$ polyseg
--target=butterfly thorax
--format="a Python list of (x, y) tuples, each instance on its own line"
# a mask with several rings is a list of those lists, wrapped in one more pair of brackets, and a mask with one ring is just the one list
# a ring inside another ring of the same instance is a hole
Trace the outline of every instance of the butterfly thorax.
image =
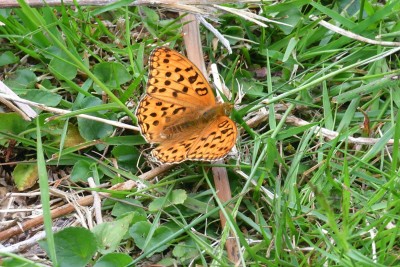
[(202, 129), (206, 125), (215, 120), (215, 118), (221, 116), (228, 115), (232, 109), (232, 104), (228, 103), (218, 103), (214, 106), (208, 107), (204, 109), (193, 112), (192, 116), (186, 116), (184, 121), (180, 120), (176, 121), (165, 127), (163, 131), (160, 133), (160, 137), (164, 139), (172, 138), (173, 136), (181, 133), (185, 131), (190, 128), (197, 128)]

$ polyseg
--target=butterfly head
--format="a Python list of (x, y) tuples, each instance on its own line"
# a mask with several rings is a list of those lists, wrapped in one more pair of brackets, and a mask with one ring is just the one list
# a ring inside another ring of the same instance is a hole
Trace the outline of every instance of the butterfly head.
[(230, 115), (231, 112), (233, 108), (233, 104), (229, 103), (230, 102), (226, 102), (221, 104), (224, 115)]

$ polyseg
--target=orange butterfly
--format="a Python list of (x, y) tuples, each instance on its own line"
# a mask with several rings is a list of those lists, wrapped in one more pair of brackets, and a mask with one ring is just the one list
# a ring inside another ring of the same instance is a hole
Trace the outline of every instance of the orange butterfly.
[(208, 82), (197, 67), (185, 57), (178, 52), (165, 47), (158, 47), (152, 53), (149, 60), (150, 64), (149, 75), (146, 92), (139, 103), (136, 113), (141, 132), (148, 143), (160, 143), (152, 152), (152, 156), (161, 163), (177, 163), (187, 160), (202, 160), (207, 161), (221, 159), (230, 151), (236, 142), (237, 130), (235, 123), (226, 115), (232, 110), (232, 105), (228, 103), (217, 103), (213, 92)]

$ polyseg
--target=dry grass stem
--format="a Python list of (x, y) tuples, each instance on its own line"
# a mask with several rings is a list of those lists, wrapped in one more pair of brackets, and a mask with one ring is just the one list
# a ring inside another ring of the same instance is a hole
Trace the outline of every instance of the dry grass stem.
[[(0, 82), (0, 102), (4, 103), (5, 105), (22, 116), (24, 120), (30, 121), (32, 119), (30, 118), (34, 118), (38, 115), (37, 114), (29, 105), (16, 100), (22, 100), (21, 98), (10, 89), (1, 80)], [(9, 101), (7, 101), (7, 97), (2, 97), (2, 95), (10, 96), (9, 100), (15, 99), (14, 100), (15, 105)]]
[[(91, 192), (93, 196), (93, 207), (95, 212), (96, 224), (99, 224), (103, 222), (102, 214), (101, 209), (101, 198), (97, 192), (93, 190)], [(93, 178), (91, 177), (88, 178), (88, 183), (90, 187), (90, 188), (94, 189), (97, 188)]]
[[(262, 108), (249, 114), (247, 117), (246, 123), (252, 128), (256, 127), (269, 119), (269, 112), (266, 108)], [(373, 145), (380, 141), (380, 138), (356, 137), (349, 136), (345, 138), (347, 138), (347, 142), (351, 144), (364, 145)], [(331, 140), (339, 136), (339, 133), (319, 126), (314, 126), (314, 132), (319, 135), (321, 135), (329, 140)], [(290, 115), (285, 118), (285, 122), (295, 126), (304, 126), (310, 124), (310, 122), (306, 121), (295, 116)], [(275, 111), (278, 111), (285, 107), (285, 105), (275, 105)], [(395, 139), (389, 139), (386, 145), (393, 145)], [(275, 115), (277, 119), (282, 119), (283, 116), (278, 113)]]
[(339, 34), (358, 41), (370, 44), (377, 45), (385, 46), (398, 47), (400, 46), (400, 42), (381, 41), (377, 40), (370, 39), (354, 33), (343, 29), (334, 25), (331, 24), (313, 15), (312, 16), (311, 14), (310, 19), (315, 21), (319, 20), (321, 20), (317, 23), (324, 27), (330, 30)]
[[(62, 109), (49, 107), (43, 104), (27, 100), (6, 95), (0, 93), (0, 97), (14, 101), (19, 103), (23, 103), (27, 105), (35, 107), (39, 109), (51, 112), (57, 114), (61, 114), (63, 115), (71, 113), (73, 111), (64, 110)], [(78, 117), (92, 120), (108, 124), (116, 127), (133, 130), (134, 131), (139, 131), (139, 128), (128, 124), (122, 123), (116, 121), (104, 119), (89, 115), (83, 114), (79, 114), (75, 116)], [(58, 117), (52, 117), (51, 121), (52, 120), (56, 119)], [(46, 120), (49, 121), (49, 119)]]

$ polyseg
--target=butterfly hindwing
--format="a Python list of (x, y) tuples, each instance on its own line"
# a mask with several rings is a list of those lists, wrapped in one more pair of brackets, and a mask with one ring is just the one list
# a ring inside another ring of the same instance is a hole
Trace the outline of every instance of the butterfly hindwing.
[(232, 148), (235, 145), (237, 133), (237, 129), (235, 123), (231, 119), (226, 116), (219, 116), (207, 126), (202, 131), (188, 152), (187, 158), (193, 160), (216, 160), (224, 157)]

